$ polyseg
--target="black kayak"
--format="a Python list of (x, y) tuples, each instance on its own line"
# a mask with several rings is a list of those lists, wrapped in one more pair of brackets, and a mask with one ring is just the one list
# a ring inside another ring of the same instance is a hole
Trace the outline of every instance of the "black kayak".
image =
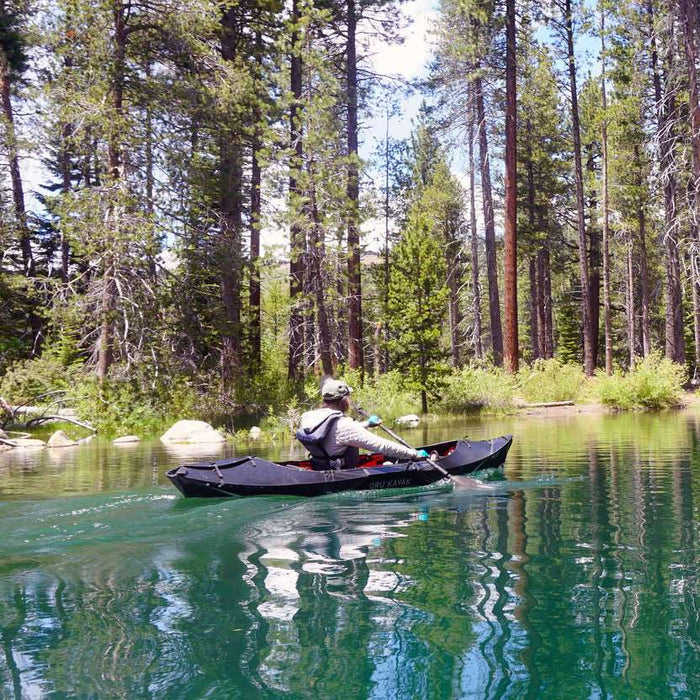
[[(283, 495), (314, 496), (349, 490), (365, 490), (414, 487), (428, 485), (446, 477), (430, 460), (398, 461), (388, 464), (382, 454), (370, 454), (361, 456), (358, 468), (339, 470), (313, 471), (309, 461), (276, 463), (252, 455), (223, 460), (191, 463), (167, 471), (166, 475), (185, 497), (214, 497), (274, 494)], [(483, 441), (456, 440), (421, 447), (428, 452), (438, 454), (437, 463), (450, 474), (461, 475), (483, 469), (503, 466), (513, 438), (508, 435)]]

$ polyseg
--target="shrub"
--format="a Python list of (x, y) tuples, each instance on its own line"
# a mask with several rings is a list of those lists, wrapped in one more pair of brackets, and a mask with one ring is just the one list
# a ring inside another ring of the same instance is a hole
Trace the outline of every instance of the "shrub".
[(114, 379), (101, 384), (94, 376), (83, 376), (81, 381), (72, 386), (67, 397), (67, 402), (77, 411), (79, 416), (96, 427), (101, 434), (111, 435), (121, 432), (135, 432), (141, 435), (152, 435), (163, 431), (178, 419), (198, 417), (202, 415), (201, 399), (195, 390), (181, 379), (149, 384), (134, 378), (126, 380)]
[[(384, 421), (389, 422), (400, 416), (420, 411), (420, 396), (418, 392), (404, 389), (401, 375), (396, 369), (377, 377), (366, 377), (362, 386), (359, 373), (352, 370), (338, 372), (337, 377), (347, 382), (353, 389), (351, 397), (352, 403), (363, 408), (369, 413), (379, 414)], [(308, 379), (304, 388), (306, 397), (304, 410), (318, 405), (321, 401), (320, 392), (320, 381), (318, 377)]]
[(60, 348), (46, 348), (43, 354), (39, 357), (14, 363), (0, 380), (0, 395), (13, 404), (17, 405), (31, 402), (41, 395), (52, 391), (65, 390), (73, 385), (80, 373), (79, 365), (72, 363), (66, 363), (60, 352)]
[(550, 402), (576, 400), (585, 384), (585, 376), (580, 365), (564, 364), (556, 359), (543, 360), (538, 358), (530, 367), (522, 368), (517, 376), (517, 383), (519, 391), (528, 402)]
[(456, 371), (449, 376), (442, 396), (441, 407), (447, 411), (461, 413), (479, 411), (485, 408), (508, 409), (512, 404), (512, 397), (515, 381), (500, 368), (484, 368), (476, 366), (468, 366)]
[(662, 357), (660, 353), (653, 353), (636, 365), (633, 371), (626, 374), (616, 373), (610, 377), (599, 374), (596, 381), (597, 392), (601, 403), (623, 410), (636, 409), (658, 409), (680, 405), (683, 392), (683, 385), (686, 379), (686, 371), (684, 367)]
[(364, 408), (369, 414), (377, 414), (388, 423), (403, 415), (420, 412), (420, 395), (418, 391), (403, 388), (402, 376), (398, 371), (393, 370), (385, 374), (364, 382), (364, 386), (357, 388), (352, 396), (353, 403)]

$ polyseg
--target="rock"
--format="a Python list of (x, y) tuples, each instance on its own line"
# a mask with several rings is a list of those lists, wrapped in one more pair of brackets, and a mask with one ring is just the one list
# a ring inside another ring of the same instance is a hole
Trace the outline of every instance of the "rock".
[(180, 420), (161, 436), (161, 441), (166, 444), (194, 444), (221, 443), (225, 441), (224, 436), (207, 423), (203, 421), (187, 420)]
[(51, 448), (70, 447), (78, 445), (77, 441), (73, 440), (65, 434), (62, 430), (58, 430), (52, 434), (47, 443), (47, 447)]
[(407, 414), (396, 419), (395, 422), (398, 425), (411, 428), (414, 428), (418, 426), (420, 422), (420, 418), (415, 414)]
[(4, 439), (8, 439), (8, 437), (6, 433), (1, 429), (0, 430), (0, 438)]
[(257, 426), (253, 426), (249, 431), (249, 435), (252, 440), (256, 440), (260, 439), (262, 433), (261, 428)]
[(126, 436), (119, 437), (113, 440), (113, 444), (117, 445), (132, 444), (140, 442), (140, 437), (133, 435), (128, 435)]
[(15, 439), (13, 440), (15, 448), (28, 448), (33, 449), (44, 448), (47, 444), (43, 441), (38, 439), (28, 438), (21, 438), (19, 439)]
[(82, 445), (87, 444), (88, 444), (95, 438), (95, 434), (92, 434), (78, 440), (78, 444)]

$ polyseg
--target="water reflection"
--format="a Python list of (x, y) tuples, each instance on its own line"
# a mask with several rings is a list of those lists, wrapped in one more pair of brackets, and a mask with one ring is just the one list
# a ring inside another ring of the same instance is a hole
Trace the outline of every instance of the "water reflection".
[[(486, 697), (699, 697), (699, 685), (697, 461), (698, 421), (690, 414), (661, 416), (665, 429), (635, 419), (620, 430), (550, 430), (547, 442), (539, 426), (522, 433), (503, 482), (492, 492), (406, 492), (391, 496), (339, 496), (314, 500), (244, 499), (194, 505), (170, 498), (165, 488), (124, 496), (105, 495), (37, 502), (0, 502), (0, 528), (13, 536), (0, 545), (0, 697), (64, 696), (409, 698)], [(556, 462), (551, 446), (566, 443), (567, 447)]]

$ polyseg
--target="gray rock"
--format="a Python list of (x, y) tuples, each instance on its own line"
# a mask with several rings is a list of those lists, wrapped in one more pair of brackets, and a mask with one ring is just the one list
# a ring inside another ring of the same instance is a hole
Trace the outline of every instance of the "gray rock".
[(249, 431), (249, 435), (252, 440), (256, 440), (260, 439), (262, 433), (261, 428), (257, 426), (253, 426)]
[(418, 426), (420, 422), (420, 418), (415, 414), (407, 414), (396, 419), (395, 422), (396, 424), (401, 426), (413, 428)]
[(28, 438), (13, 439), (14, 446), (17, 448), (28, 449), (37, 449), (44, 448), (47, 444), (43, 441), (38, 439)]
[(202, 444), (221, 443), (225, 441), (224, 436), (207, 423), (203, 421), (185, 420), (180, 420), (161, 436), (161, 442), (168, 444)]
[(58, 430), (52, 434), (47, 443), (47, 447), (52, 448), (72, 447), (78, 445), (78, 442), (72, 439), (61, 430)]
[(117, 438), (113, 440), (113, 444), (118, 445), (128, 444), (132, 444), (140, 442), (140, 437), (133, 435), (122, 436)]

